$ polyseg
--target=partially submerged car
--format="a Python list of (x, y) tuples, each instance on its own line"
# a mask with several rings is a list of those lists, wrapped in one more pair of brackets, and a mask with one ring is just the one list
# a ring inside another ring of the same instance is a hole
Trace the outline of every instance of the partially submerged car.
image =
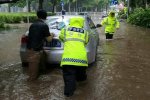
[[(53, 16), (47, 17), (47, 19), (46, 23), (48, 24), (50, 32), (54, 33), (54, 37), (52, 41), (50, 42), (45, 41), (44, 46), (43, 48), (47, 55), (47, 63), (54, 64), (60, 64), (62, 56), (63, 50), (63, 43), (59, 40), (59, 36), (60, 30), (69, 24), (69, 19), (72, 17), (76, 16), (80, 16), (82, 15), (66, 15), (62, 16)], [(87, 32), (88, 31), (89, 38), (89, 42), (86, 47), (87, 52), (88, 56), (88, 63), (90, 64), (95, 62), (96, 60), (97, 51), (97, 47), (99, 43), (99, 35), (96, 29), (96, 27), (93, 22), (91, 18), (87, 16), (82, 16), (85, 19), (84, 28)], [(28, 32), (27, 32), (22, 36), (21, 40), (20, 53), (21, 61), (23, 66), (27, 64), (26, 52), (27, 50), (26, 45), (28, 36)]]

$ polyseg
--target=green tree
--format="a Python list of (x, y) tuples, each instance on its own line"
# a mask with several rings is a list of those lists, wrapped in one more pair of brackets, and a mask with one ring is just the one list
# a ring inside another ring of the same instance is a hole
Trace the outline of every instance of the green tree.
[(71, 4), (77, 1), (78, 0), (64, 0), (65, 3), (68, 4), (68, 10), (70, 13), (71, 9)]
[[(27, 4), (26, 0), (20, 0), (15, 3), (10, 4), (10, 6), (15, 6), (22, 7), (22, 8), (26, 6), (27, 6)], [(28, 0), (28, 12), (32, 11), (31, 10), (30, 7), (31, 9), (31, 3), (35, 1), (36, 0)]]
[(148, 4), (150, 4), (150, 0), (130, 0), (130, 7), (134, 10), (136, 8), (140, 7), (144, 8), (148, 8)]
[(43, 0), (39, 0), (39, 5), (38, 9), (43, 9)]
[(52, 13), (56, 12), (55, 11), (56, 4), (57, 6), (59, 4), (61, 0), (50, 0), (50, 1), (52, 4)]

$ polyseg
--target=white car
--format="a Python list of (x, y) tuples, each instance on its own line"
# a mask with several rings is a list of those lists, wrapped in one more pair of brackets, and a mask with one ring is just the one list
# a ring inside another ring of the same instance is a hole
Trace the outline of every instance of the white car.
[[(59, 34), (61, 29), (65, 27), (65, 26), (69, 24), (69, 19), (72, 17), (77, 16), (81, 16), (79, 15), (66, 15), (62, 16), (53, 16), (47, 17), (47, 21), (46, 21), (49, 27), (51, 33), (52, 31), (55, 35), (55, 36), (52, 41), (53, 42), (46, 42), (45, 40), (44, 46), (45, 47), (43, 47), (47, 55), (47, 63), (54, 64), (60, 64), (62, 56), (63, 50), (63, 44), (59, 39)], [(96, 29), (96, 27), (90, 17), (86, 16), (82, 16), (85, 20), (84, 28), (89, 34), (89, 42), (86, 47), (88, 56), (88, 63), (90, 64), (95, 62), (96, 60), (97, 47), (99, 43), (99, 35)], [(20, 55), (22, 63), (23, 66), (27, 64), (26, 55), (26, 45), (28, 36), (28, 32), (24, 34), (23, 35), (21, 40)]]

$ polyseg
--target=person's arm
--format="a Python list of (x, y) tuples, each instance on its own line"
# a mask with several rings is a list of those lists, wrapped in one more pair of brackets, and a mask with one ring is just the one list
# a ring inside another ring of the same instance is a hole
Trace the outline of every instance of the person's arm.
[(44, 36), (48, 42), (51, 42), (54, 36), (54, 34), (49, 32), (49, 28), (48, 25), (44, 25), (43, 30)]
[(102, 26), (106, 24), (106, 19), (107, 17), (103, 19), (101, 23)]
[(64, 34), (66, 29), (64, 28), (60, 31), (59, 38), (62, 42), (64, 42)]

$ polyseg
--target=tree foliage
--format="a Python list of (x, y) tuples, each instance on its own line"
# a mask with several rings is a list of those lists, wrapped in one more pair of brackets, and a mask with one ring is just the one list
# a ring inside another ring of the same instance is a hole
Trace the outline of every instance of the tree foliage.
[(61, 0), (50, 0), (50, 1), (52, 5), (52, 10), (53, 14), (56, 6), (57, 5), (59, 4)]
[[(50, 4), (52, 5), (51, 9), (52, 7), (52, 12), (54, 12), (56, 8), (56, 7), (60, 9), (61, 5), (60, 7), (60, 2), (63, 1), (64, 3), (64, 5), (67, 9), (67, 11), (73, 11), (74, 8), (75, 10), (76, 6), (79, 10), (79, 8), (86, 9), (95, 9), (99, 11), (98, 9), (106, 9), (108, 7), (112, 0), (28, 0), (29, 2), (29, 7), (30, 5), (31, 4), (36, 2), (40, 3), (39, 4), (38, 8), (41, 9), (43, 8), (43, 3), (46, 2), (50, 2), (48, 3), (47, 3), (47, 7), (49, 3)], [(130, 2), (130, 7), (133, 9), (139, 7), (146, 8), (147, 5), (150, 4), (150, 0), (129, 0)], [(18, 2), (16, 3), (11, 4), (11, 6), (16, 6), (16, 5), (20, 7), (22, 7), (26, 6), (26, 0), (18, 0), (20, 1), (16, 1)], [(125, 4), (127, 4), (127, 0), (118, 0), (118, 2), (125, 2)]]
[(135, 25), (142, 26), (149, 28), (150, 28), (150, 16), (149, 18), (150, 14), (150, 8), (142, 9), (144, 8), (136, 8), (133, 13), (129, 16), (128, 21), (130, 23)]
[[(12, 6), (25, 7), (26, 5), (26, 0), (20, 0), (15, 3), (11, 3), (10, 5)], [(28, 0), (30, 4), (31, 3), (36, 1), (35, 0)]]
[(148, 8), (146, 7), (149, 3), (150, 5), (150, 0), (130, 0), (130, 7), (134, 8), (132, 9), (140, 7), (144, 8)]

